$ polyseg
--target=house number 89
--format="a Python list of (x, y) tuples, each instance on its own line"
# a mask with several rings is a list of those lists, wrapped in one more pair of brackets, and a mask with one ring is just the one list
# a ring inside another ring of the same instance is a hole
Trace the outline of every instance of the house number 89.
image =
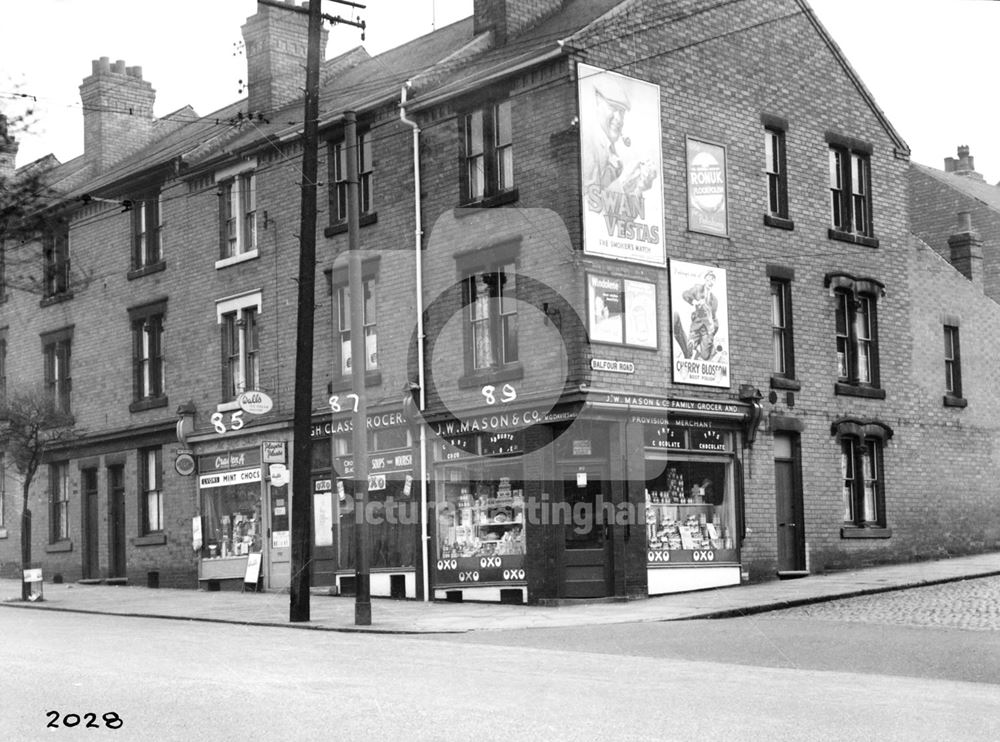
[[(499, 403), (507, 403), (512, 401), (517, 398), (516, 390), (511, 384), (505, 383), (501, 389), (501, 394), (499, 398)], [(497, 404), (496, 387), (492, 385), (486, 385), (482, 387), (482, 393), (485, 398), (487, 404), (493, 405)]]

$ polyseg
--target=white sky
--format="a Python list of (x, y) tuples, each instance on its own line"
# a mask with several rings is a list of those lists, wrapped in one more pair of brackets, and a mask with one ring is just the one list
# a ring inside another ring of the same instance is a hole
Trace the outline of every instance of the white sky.
[[(104, 56), (138, 66), (157, 92), (154, 114), (160, 117), (188, 104), (204, 116), (240, 98), (239, 80), (245, 78), (245, 57), (234, 54), (244, 20), (255, 12), (256, 0), (170, 0), (160, 3), (131, 0), (26, 0), (4, 3), (2, 18), (4, 32), (0, 50), (0, 107), (9, 112), (19, 101), (8, 97), (13, 91), (36, 96), (40, 121), (33, 132), (20, 134), (19, 165), (52, 153), (65, 162), (83, 153), (79, 84), (90, 72), (91, 60)], [(989, 0), (811, 0), (811, 5), (909, 146), (915, 161), (943, 170), (943, 158), (956, 155), (957, 145), (968, 144), (978, 169), (991, 184), (1000, 181), (1000, 95), (997, 91), (997, 56), (992, 45), (1000, 38), (1000, 3)], [(324, 11), (332, 15), (362, 15), (369, 25), (365, 46), (374, 54), (432, 30), (432, 17), (439, 27), (471, 14), (472, 0), (367, 0), (367, 10), (359, 11), (325, 0)], [(345, 24), (331, 28), (328, 57), (361, 43), (359, 30)]]

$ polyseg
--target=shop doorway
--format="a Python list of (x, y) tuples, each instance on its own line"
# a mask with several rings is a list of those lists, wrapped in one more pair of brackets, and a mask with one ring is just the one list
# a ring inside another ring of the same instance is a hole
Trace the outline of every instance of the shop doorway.
[(561, 471), (563, 486), (563, 508), (557, 511), (562, 518), (564, 533), (563, 598), (598, 598), (614, 595), (612, 542), (613, 522), (609, 522), (614, 506), (605, 471), (581, 466)]
[(793, 433), (776, 433), (774, 439), (778, 574), (782, 576), (800, 576), (806, 573), (805, 534), (803, 519), (803, 498), (801, 468), (801, 452), (799, 436)]
[(99, 548), (99, 506), (97, 469), (89, 468), (81, 470), (83, 505), (83, 543), (82, 554), (83, 558), (82, 575), (84, 579), (100, 579)]
[(125, 523), (125, 500), (124, 467), (119, 465), (108, 467), (108, 535), (109, 557), (109, 578), (126, 578), (126, 546)]
[(279, 487), (269, 483), (266, 487), (268, 494), (268, 514), (269, 518), (267, 530), (268, 582), (269, 589), (284, 589), (289, 587), (291, 582), (290, 506), (290, 487), (286, 484)]

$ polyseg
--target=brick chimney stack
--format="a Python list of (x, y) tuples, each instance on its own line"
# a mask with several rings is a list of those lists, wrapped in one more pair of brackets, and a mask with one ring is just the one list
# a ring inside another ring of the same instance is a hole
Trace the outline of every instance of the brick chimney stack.
[[(248, 66), (247, 78), (249, 114), (262, 113), (266, 115), (304, 97), (305, 71), (308, 42), (308, 14), (295, 11), (296, 3), (290, 0), (283, 0), (287, 8), (258, 4), (258, 13), (248, 18), (242, 29)], [(322, 31), (320, 59), (324, 59), (329, 30), (324, 27)], [(309, 5), (307, 1), (301, 8), (308, 9)]]
[(502, 46), (522, 32), (532, 27), (545, 18), (559, 11), (563, 5), (563, 0), (474, 0), (474, 33), (478, 34), (493, 30), (496, 46)]
[(964, 211), (958, 213), (958, 224), (955, 232), (948, 239), (950, 251), (950, 262), (961, 273), (981, 289), (983, 288), (983, 241), (978, 233), (972, 228), (970, 212)]
[(103, 172), (149, 143), (152, 136), (155, 91), (149, 82), (143, 80), (141, 66), (127, 67), (122, 59), (110, 64), (108, 56), (92, 61), (92, 74), (83, 80), (80, 91), (84, 114), (84, 158), (99, 172)]
[(19, 147), (19, 145), (13, 135), (9, 133), (7, 119), (3, 114), (0, 114), (0, 179), (8, 179), (14, 176), (16, 169), (16, 157)]
[(957, 158), (949, 157), (945, 158), (945, 171), (947, 172), (977, 180), (984, 181), (983, 175), (975, 171), (974, 163), (974, 159), (970, 154), (970, 148), (966, 145), (960, 145), (957, 149)]

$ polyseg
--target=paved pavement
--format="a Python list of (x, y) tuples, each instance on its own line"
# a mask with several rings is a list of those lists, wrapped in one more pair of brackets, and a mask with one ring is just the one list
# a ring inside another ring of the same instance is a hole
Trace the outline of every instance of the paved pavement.
[(816, 575), (795, 579), (669, 595), (630, 601), (562, 605), (558, 607), (372, 599), (372, 626), (354, 626), (354, 598), (312, 594), (310, 602), (310, 622), (289, 623), (289, 596), (286, 592), (250, 593), (149, 588), (145, 587), (44, 583), (44, 600), (28, 603), (20, 601), (20, 582), (0, 579), (0, 607), (22, 610), (54, 610), (341, 631), (358, 631), (392, 633), (452, 633), (731, 617), (822, 603), (837, 599), (1000, 575), (1000, 553), (987, 554)]

